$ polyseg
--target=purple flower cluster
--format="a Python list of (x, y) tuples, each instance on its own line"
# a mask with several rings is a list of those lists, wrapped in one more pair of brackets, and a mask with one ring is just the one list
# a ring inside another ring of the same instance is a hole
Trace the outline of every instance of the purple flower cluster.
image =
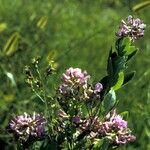
[(29, 138), (38, 139), (42, 138), (44, 135), (45, 130), (44, 130), (46, 122), (46, 120), (42, 115), (33, 113), (33, 115), (30, 115), (26, 113), (25, 113), (22, 115), (17, 116), (10, 121), (9, 126), (11, 132), (18, 138), (20, 139), (18, 140), (24, 141), (24, 142), (29, 140)]
[(132, 136), (130, 132), (132, 131), (128, 130), (123, 130), (125, 131), (118, 131), (118, 134), (115, 138), (115, 142), (118, 144), (125, 144), (129, 142), (133, 142), (137, 139), (136, 138), (133, 134)]
[(121, 37), (127, 37), (127, 36), (131, 38), (132, 41), (134, 41), (140, 38), (144, 35), (144, 31), (146, 27), (146, 25), (142, 22), (144, 21), (142, 21), (138, 18), (133, 18), (130, 14), (126, 20), (127, 21), (122, 20), (120, 25), (119, 28), (118, 33), (117, 31), (116, 36)]
[(87, 85), (87, 83), (90, 78), (90, 77), (87, 73), (86, 71), (82, 71), (82, 70), (78, 68), (74, 68), (70, 67), (72, 68), (67, 69), (65, 73), (62, 76), (62, 81), (63, 83), (59, 88), (60, 93), (65, 94), (69, 93), (70, 91), (71, 93), (72, 88), (83, 87), (84, 89)]
[(131, 134), (130, 128), (129, 130), (128, 126), (127, 121), (123, 120), (121, 116), (116, 114), (116, 110), (113, 110), (113, 111), (109, 113), (106, 117), (106, 121), (104, 121), (101, 125), (101, 129), (99, 131), (100, 135), (103, 136), (105, 135), (106, 136), (110, 135), (112, 140), (112, 142), (116, 143), (117, 144), (125, 144), (129, 142), (135, 141), (136, 137), (132, 135)]
[(82, 99), (94, 99), (95, 97), (99, 98), (99, 93), (102, 91), (103, 87), (101, 83), (96, 83), (94, 87), (88, 84), (90, 77), (87, 73), (86, 71), (82, 71), (80, 68), (74, 68), (70, 67), (70, 68), (66, 70), (66, 71), (62, 76), (62, 83), (59, 87), (59, 90), (60, 94), (67, 96), (73, 93), (77, 93), (74, 95), (78, 95), (80, 97), (75, 99), (77, 99), (81, 98)]
[(131, 132), (127, 125), (127, 121), (123, 120), (121, 116), (116, 114), (116, 112), (114, 109), (112, 112), (107, 115), (105, 120), (103, 121), (102, 121), (97, 117), (91, 117), (87, 119), (82, 119), (78, 116), (74, 117), (73, 120), (74, 123), (79, 125), (81, 129), (81, 131), (89, 131), (89, 134), (91, 138), (106, 138), (104, 137), (111, 139), (111, 142), (117, 144), (126, 144), (126, 143), (134, 141), (136, 138), (135, 136), (131, 135)]
[(115, 127), (119, 129), (127, 128), (127, 121), (123, 120), (121, 116), (119, 115), (116, 116), (111, 119), (111, 120)]
[(69, 83), (69, 85), (73, 85), (77, 84), (78, 85), (82, 85), (86, 84), (88, 80), (90, 77), (87, 73), (86, 71), (83, 71), (79, 68), (72, 68), (72, 67), (68, 69), (67, 68), (66, 73), (63, 74), (62, 79), (63, 82), (68, 85)]

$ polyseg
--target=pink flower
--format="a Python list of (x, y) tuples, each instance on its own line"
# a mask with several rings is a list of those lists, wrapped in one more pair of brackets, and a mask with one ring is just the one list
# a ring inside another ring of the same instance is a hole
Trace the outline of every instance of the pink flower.
[(113, 118), (112, 119), (112, 123), (115, 124), (113, 125), (119, 129), (127, 128), (127, 121), (123, 120), (121, 116), (118, 115), (116, 116)]
[(98, 93), (102, 91), (103, 89), (103, 85), (101, 83), (97, 83), (94, 88), (94, 93)]
[(146, 27), (146, 25), (142, 22), (144, 21), (142, 21), (138, 18), (133, 18), (130, 14), (126, 20), (127, 21), (122, 20), (120, 25), (119, 28), (118, 32), (116, 32), (116, 36), (121, 37), (126, 37), (126, 36), (130, 37), (132, 41), (134, 41), (140, 38), (144, 35), (144, 31)]
[(89, 78), (90, 78), (89, 74), (88, 76), (86, 71), (82, 71), (81, 69), (77, 68), (72, 68), (72, 67), (68, 69), (67, 68), (66, 73), (63, 74), (62, 79), (63, 83), (67, 84), (66, 85), (70, 84), (68, 85), (72, 84), (70, 85), (77, 85), (75, 84), (79, 85), (83, 85), (86, 84)]
[(135, 136), (130, 134), (129, 132), (123, 131), (119, 131), (117, 137), (116, 135), (115, 142), (118, 144), (125, 144), (129, 142), (132, 142), (136, 140), (136, 137)]
[(36, 139), (37, 138), (42, 138), (44, 134), (44, 130), (46, 122), (46, 119), (42, 116), (38, 114), (33, 113), (33, 115), (30, 115), (26, 113), (25, 113), (22, 115), (17, 116), (11, 120), (9, 125), (10, 131), (22, 141), (27, 141), (31, 137)]
[(72, 120), (74, 122), (72, 123), (78, 124), (82, 122), (82, 120), (80, 116), (74, 116)]

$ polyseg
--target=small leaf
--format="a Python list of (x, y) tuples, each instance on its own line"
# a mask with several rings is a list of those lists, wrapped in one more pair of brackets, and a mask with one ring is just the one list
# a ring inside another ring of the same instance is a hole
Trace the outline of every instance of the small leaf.
[(4, 31), (7, 27), (7, 24), (5, 23), (0, 23), (0, 33)]
[(148, 6), (150, 6), (150, 1), (148, 0), (149, 1), (145, 1), (140, 3), (136, 5), (132, 8), (134, 12), (135, 11), (138, 11)]
[(127, 45), (128, 47), (130, 42), (131, 43), (130, 39), (126, 37), (124, 38), (119, 38), (116, 42), (115, 46), (117, 51), (120, 56), (123, 56), (124, 54), (124, 50)]
[(19, 37), (20, 37), (18, 33), (16, 32), (17, 33), (13, 33), (12, 35), (8, 40), (4, 47), (3, 52), (5, 55), (10, 56), (16, 52), (18, 48)]
[(113, 89), (112, 88), (109, 92), (109, 94), (108, 92), (104, 98), (103, 105), (104, 105), (105, 113), (106, 114), (113, 108), (116, 103), (116, 95)]
[(125, 38), (121, 38), (116, 41), (116, 47), (117, 51), (120, 56), (125, 56), (123, 55), (127, 56), (131, 54), (138, 49), (134, 46), (133, 46), (131, 41), (130, 38), (126, 37)]
[(124, 118), (127, 119), (129, 115), (129, 112), (127, 111), (125, 111), (119, 114)]
[(149, 139), (150, 137), (150, 131), (149, 127), (145, 126), (145, 133), (148, 137)]
[(125, 73), (121, 72), (118, 74), (118, 78), (116, 84), (111, 88), (114, 90), (119, 90), (117, 89), (121, 88), (122, 85), (124, 81), (124, 74)]
[(137, 47), (136, 49), (135, 46), (127, 45), (124, 50), (124, 55), (128, 55), (127, 56), (131, 54), (136, 51), (137, 51)]
[(48, 17), (46, 16), (42, 16), (44, 17), (41, 17), (37, 23), (37, 27), (41, 29), (44, 29), (48, 21)]
[(128, 61), (137, 53), (138, 49), (132, 52), (132, 53), (128, 55), (127, 61)]
[(11, 94), (7, 95), (3, 95), (5, 96), (3, 98), (5, 102), (12, 102), (13, 101), (15, 96)]
[(132, 81), (132, 79), (134, 76), (136, 72), (134, 71), (131, 72), (125, 75), (123, 85), (127, 84), (131, 79)]
[(5, 71), (6, 76), (8, 77), (11, 82), (12, 86), (16, 86), (16, 83), (14, 77), (12, 73), (8, 72)]
[(94, 150), (99, 150), (100, 148), (103, 144), (104, 140), (100, 139), (95, 139), (93, 143), (94, 144), (93, 149)]

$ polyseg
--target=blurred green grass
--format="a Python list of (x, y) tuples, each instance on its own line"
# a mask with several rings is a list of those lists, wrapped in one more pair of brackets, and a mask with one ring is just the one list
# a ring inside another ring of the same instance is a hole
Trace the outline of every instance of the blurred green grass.
[[(126, 110), (130, 112), (128, 120), (130, 126), (137, 138), (136, 142), (120, 148), (123, 149), (127, 149), (146, 150), (150, 149), (149, 141), (150, 141), (150, 89), (150, 57), (149, 28), (149, 8), (146, 8), (136, 13), (131, 10), (132, 6), (135, 6), (140, 0), (131, 1), (129, 0), (124, 1), (118, 0), (71, 0), (35, 0), (0, 0), (0, 24), (5, 23), (7, 27), (0, 34), (0, 50), (3, 51), (5, 44), (13, 33), (18, 32), (20, 36), (19, 46), (16, 52), (11, 56), (0, 57), (1, 68), (0, 69), (0, 113), (1, 117), (0, 122), (1, 126), (0, 133), (0, 141), (1, 145), (8, 145), (13, 141), (9, 141), (8, 136), (4, 130), (9, 120), (12, 115), (26, 111), (31, 112), (35, 110), (38, 111), (42, 110), (42, 104), (33, 95), (31, 91), (24, 82), (25, 76), (23, 70), (25, 65), (30, 63), (32, 58), (38, 56), (42, 56), (42, 62), (45, 62), (48, 55), (54, 53), (56, 62), (59, 64), (57, 72), (54, 78), (49, 80), (49, 92), (56, 88), (60, 80), (60, 76), (65, 69), (71, 66), (75, 67), (79, 67), (88, 71), (94, 81), (100, 80), (106, 73), (106, 62), (110, 47), (114, 47), (115, 37), (115, 32), (122, 18), (126, 18), (130, 14), (134, 15), (144, 20), (147, 25), (145, 37), (136, 44), (141, 49), (134, 60), (129, 65), (128, 71), (131, 69), (137, 72), (133, 81), (117, 92), (118, 98), (120, 102), (118, 106), (119, 112)], [(38, 27), (38, 23), (41, 17), (45, 17), (46, 23), (43, 28)], [(6, 72), (11, 73), (14, 77), (16, 85), (12, 85), (10, 79), (6, 76)], [(10, 145), (6, 148), (12, 148)]]

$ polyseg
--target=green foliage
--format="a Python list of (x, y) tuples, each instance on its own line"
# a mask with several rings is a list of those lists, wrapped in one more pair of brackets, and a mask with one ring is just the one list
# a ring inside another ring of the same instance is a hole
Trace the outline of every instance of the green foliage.
[[(2, 146), (2, 149), (17, 149), (14, 142), (10, 143), (11, 136), (7, 133), (6, 128), (10, 118), (16, 114), (20, 114), (26, 111), (31, 112), (41, 112), (45, 106), (25, 83), (24, 66), (29, 64), (32, 57), (41, 56), (41, 68), (46, 69), (49, 55), (52, 57), (54, 52), (54, 58), (57, 62), (58, 69), (54, 78), (49, 77), (46, 81), (48, 89), (46, 93), (50, 96), (54, 93), (54, 89), (56, 89), (60, 80), (59, 78), (61, 73), (67, 68), (71, 66), (85, 68), (94, 78), (94, 82), (105, 76), (106, 60), (108, 53), (109, 46), (115, 41), (114, 36), (120, 18), (122, 18), (133, 12), (129, 11), (131, 7), (134, 11), (142, 10), (146, 5), (139, 5), (137, 1), (130, 1), (130, 3), (112, 0), (106, 1), (77, 0), (69, 1), (70, 0), (57, 1), (53, 0), (47, 1), (35, 0), (37, 1), (29, 0), (23, 1), (17, 0), (0, 0), (0, 74), (0, 113), (1, 117), (0, 122), (0, 142)], [(127, 86), (116, 92), (120, 101), (118, 104), (118, 108), (120, 111), (125, 110), (129, 110), (130, 114), (128, 121), (136, 134), (137, 138), (136, 142), (131, 145), (129, 145), (125, 148), (121, 147), (121, 150), (126, 149), (150, 149), (149, 140), (150, 124), (149, 120), (150, 110), (149, 106), (150, 96), (150, 74), (149, 67), (150, 63), (149, 56), (149, 36), (147, 31), (144, 40), (139, 41), (137, 45), (141, 48), (132, 64), (128, 61), (136, 54), (137, 50), (130, 44), (128, 39), (119, 39), (124, 41), (115, 46), (117, 50), (117, 53), (111, 52), (109, 59), (108, 72), (104, 80), (106, 88), (104, 95), (111, 96), (111, 101), (107, 101), (110, 110), (116, 102), (114, 98), (114, 92), (110, 93), (111, 89), (117, 90), (123, 85)], [(137, 15), (143, 19), (149, 25), (149, 10), (145, 8), (143, 13)], [(50, 102), (54, 103), (52, 99), (48, 98), (48, 107), (55, 107)], [(132, 83), (126, 85), (133, 77), (136, 73), (131, 69), (133, 68), (137, 73)], [(49, 148), (49, 144), (45, 143), (41, 146)], [(111, 80), (108, 80), (108, 76), (111, 76)], [(88, 114), (85, 107), (85, 114)], [(111, 50), (115, 50), (113, 45)], [(128, 63), (128, 68), (126, 68), (126, 63)], [(125, 53), (126, 57), (122, 57)], [(127, 44), (127, 47), (122, 46)], [(54, 147), (56, 146), (54, 142)]]
[(117, 101), (116, 99), (116, 95), (114, 91), (115, 90), (110, 90), (106, 95), (103, 101), (104, 109), (104, 114), (106, 114), (113, 108), (114, 108), (115, 105)]
[(9, 39), (8, 40), (3, 49), (3, 51), (4, 55), (9, 56), (10, 56), (16, 52), (18, 48), (19, 38), (19, 34), (17, 33), (13, 33)]
[(149, 0), (145, 0), (145, 1), (137, 4), (132, 8), (134, 12), (135, 11), (139, 11), (145, 8), (146, 7), (150, 6), (150, 1)]

